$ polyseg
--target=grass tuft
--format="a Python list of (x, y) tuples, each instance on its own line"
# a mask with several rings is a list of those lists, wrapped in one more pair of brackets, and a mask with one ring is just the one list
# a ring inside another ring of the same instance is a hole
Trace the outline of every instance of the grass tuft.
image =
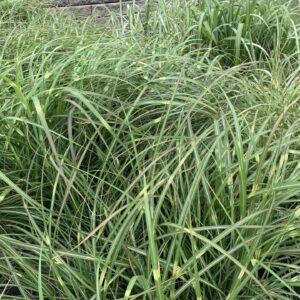
[(300, 284), (299, 264), (300, 250), (300, 133), (299, 129), (300, 97), (300, 13), (297, 1), (262, 0), (159, 1), (154, 7), (150, 1), (144, 14), (131, 9), (128, 18), (120, 20), (116, 15), (112, 16), (113, 25), (108, 28), (96, 26), (92, 18), (80, 24), (52, 12), (36, 2), (12, 1), (0, 1), (0, 299), (82, 299), (86, 300), (135, 299), (227, 299), (293, 299)]

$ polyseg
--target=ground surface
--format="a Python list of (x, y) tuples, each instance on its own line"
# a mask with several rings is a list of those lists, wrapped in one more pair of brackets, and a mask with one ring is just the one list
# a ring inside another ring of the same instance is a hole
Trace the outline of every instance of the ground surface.
[(111, 11), (112, 12), (126, 14), (126, 10), (128, 6), (133, 6), (141, 8), (145, 5), (145, 0), (125, 0), (121, 1), (117, 0), (52, 0), (51, 4), (58, 7), (58, 9), (63, 10), (68, 14), (72, 15), (76, 17), (83, 17), (94, 16), (100, 18), (108, 18)]

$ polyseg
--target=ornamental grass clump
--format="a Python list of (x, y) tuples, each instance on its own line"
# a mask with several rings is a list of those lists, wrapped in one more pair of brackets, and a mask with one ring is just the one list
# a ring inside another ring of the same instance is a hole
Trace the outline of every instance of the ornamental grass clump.
[(189, 1), (176, 1), (146, 6), (144, 14), (131, 8), (126, 20), (112, 14), (112, 27), (99, 27), (93, 18), (78, 23), (33, 2), (13, 1), (0, 1), (0, 294), (3, 299), (127, 299), (161, 300), (166, 299), (297, 299), (297, 288), (300, 284), (300, 163), (299, 132), (300, 94), (299, 7), (296, 1)]

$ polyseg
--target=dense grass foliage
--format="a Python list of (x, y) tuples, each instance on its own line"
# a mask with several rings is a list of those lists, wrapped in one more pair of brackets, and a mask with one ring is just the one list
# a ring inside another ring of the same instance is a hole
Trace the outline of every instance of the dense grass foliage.
[(295, 299), (295, 286), (300, 285), (300, 40), (299, 6), (297, 1), (257, 0), (215, 0), (159, 2), (154, 9), (150, 2), (142, 16), (130, 10), (128, 20), (119, 20), (114, 16), (112, 28), (93, 26), (93, 19), (79, 25), (30, 2), (6, 0), (0, 2), (0, 293), (0, 299), (80, 299), (88, 300), (135, 299), (151, 300), (176, 299)]

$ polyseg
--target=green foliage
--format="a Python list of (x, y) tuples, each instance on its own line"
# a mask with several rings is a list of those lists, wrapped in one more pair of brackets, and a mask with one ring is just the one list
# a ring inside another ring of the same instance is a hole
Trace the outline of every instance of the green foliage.
[[(294, 286), (299, 285), (300, 241), (300, 188), (299, 107), (300, 93), (299, 8), (294, 2), (253, 0), (230, 1), (212, 0), (165, 3), (161, 1), (154, 8), (150, 5), (145, 15), (130, 10), (127, 21), (112, 15), (112, 28), (96, 27), (93, 18), (79, 25), (34, 3), (0, 1), (0, 250), (0, 299), (150, 299), (291, 299), (295, 295)], [(20, 298), (8, 295), (14, 286), (20, 292)]]

